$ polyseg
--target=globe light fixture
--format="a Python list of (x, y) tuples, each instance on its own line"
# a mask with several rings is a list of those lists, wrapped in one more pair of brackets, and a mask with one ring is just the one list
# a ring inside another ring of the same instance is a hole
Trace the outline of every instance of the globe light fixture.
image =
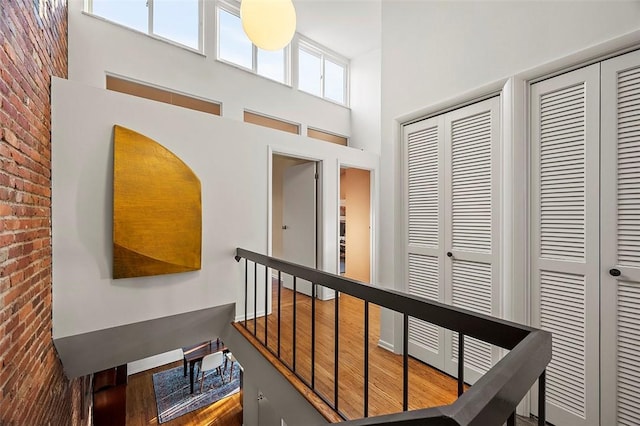
[(265, 50), (279, 50), (289, 44), (295, 32), (296, 26), (296, 15), (294, 6), (292, 0), (242, 0), (240, 8), (240, 15), (243, 28), (250, 40), (258, 47)]

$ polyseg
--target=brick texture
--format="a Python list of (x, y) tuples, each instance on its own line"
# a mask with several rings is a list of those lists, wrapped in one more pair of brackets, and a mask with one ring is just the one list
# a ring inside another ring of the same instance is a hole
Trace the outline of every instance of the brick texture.
[(51, 75), (67, 78), (67, 0), (0, 0), (0, 375), (0, 426), (78, 425), (83, 423), (80, 418), (80, 380), (69, 381), (65, 376), (52, 340), (51, 167), (51, 116), (50, 89)]

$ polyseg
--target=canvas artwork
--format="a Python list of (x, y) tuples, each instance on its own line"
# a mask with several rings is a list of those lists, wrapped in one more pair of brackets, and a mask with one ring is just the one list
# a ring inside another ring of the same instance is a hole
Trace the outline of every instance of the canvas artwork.
[(201, 184), (197, 176), (181, 159), (155, 141), (130, 129), (114, 125), (113, 226), (113, 278), (123, 278), (167, 274), (197, 270), (201, 268)]

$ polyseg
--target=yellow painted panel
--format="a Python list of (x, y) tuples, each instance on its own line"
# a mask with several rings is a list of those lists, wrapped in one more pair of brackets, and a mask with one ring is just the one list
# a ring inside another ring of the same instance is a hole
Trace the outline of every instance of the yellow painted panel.
[(114, 245), (113, 278), (121, 278), (165, 274), (201, 269), (201, 185), (199, 179), (187, 165), (174, 154), (150, 138), (115, 124), (114, 129), (114, 174), (113, 239)]

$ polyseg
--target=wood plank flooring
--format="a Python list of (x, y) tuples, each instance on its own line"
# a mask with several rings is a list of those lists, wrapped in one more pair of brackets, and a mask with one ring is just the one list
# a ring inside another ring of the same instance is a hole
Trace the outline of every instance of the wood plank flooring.
[[(349, 419), (361, 418), (365, 416), (364, 383), (364, 302), (344, 294), (339, 299), (338, 322), (339, 326), (338, 357), (338, 410)], [(380, 307), (369, 305), (369, 333), (368, 342), (369, 354), (368, 417), (402, 411), (402, 356), (394, 354), (378, 346)], [(281, 296), (281, 330), (280, 353), (284, 362), (293, 368), (293, 330), (296, 340), (295, 369), (299, 376), (309, 384), (312, 380), (311, 355), (311, 339), (312, 333), (311, 314), (312, 308), (311, 298), (297, 293), (295, 326), (293, 316), (293, 292), (283, 288)], [(314, 372), (314, 388), (328, 401), (335, 403), (335, 301), (316, 301)], [(408, 404), (410, 410), (449, 404), (457, 399), (457, 380), (414, 359), (409, 357), (409, 393)], [(277, 301), (277, 285), (274, 285), (273, 303), (274, 307), (267, 324), (267, 345), (276, 353), (278, 348), (277, 335), (278, 322)], [(255, 320), (257, 337), (264, 341), (264, 317)], [(254, 331), (254, 321), (249, 321), (247, 325), (250, 332)]]
[[(341, 413), (349, 418), (358, 418), (364, 416), (364, 362), (363, 358), (364, 338), (364, 302), (343, 294), (339, 299), (338, 386), (338, 407)], [(402, 357), (378, 347), (380, 308), (371, 304), (369, 311), (369, 394), (368, 415), (372, 416), (402, 411)], [(296, 322), (293, 321), (293, 292), (283, 288), (281, 296), (281, 356), (287, 364), (293, 365), (293, 330), (296, 329), (296, 371), (306, 382), (311, 382), (311, 298), (297, 293)], [(314, 378), (315, 387), (330, 403), (334, 401), (335, 350), (334, 345), (335, 315), (335, 301), (316, 301), (316, 344)], [(453, 378), (410, 357), (409, 362), (409, 410), (424, 408), (452, 403), (456, 399), (457, 383)], [(177, 362), (130, 376), (127, 388), (127, 426), (140, 426), (157, 425), (157, 412), (152, 377), (154, 373), (182, 364)], [(241, 395), (237, 394), (231, 397), (163, 424), (167, 426), (198, 425), (225, 426), (242, 426)], [(276, 285), (273, 285), (273, 313), (269, 316), (267, 327), (268, 332), (267, 343), (272, 350), (277, 351), (277, 334), (278, 318)], [(256, 320), (256, 336), (264, 341), (264, 317)], [(518, 417), (517, 426), (536, 424), (531, 420)], [(253, 332), (254, 321), (247, 322), (249, 331)]]
[[(129, 376), (127, 387), (127, 409), (126, 426), (141, 426), (158, 425), (157, 418), (157, 409), (152, 379), (154, 373), (182, 365), (181, 361)], [(230, 397), (162, 424), (164, 426), (202, 425), (215, 426), (242, 426), (242, 419), (241, 394), (238, 393)]]
[[(364, 302), (346, 295), (339, 297), (338, 388), (338, 410), (349, 419), (364, 417)], [(369, 392), (368, 415), (373, 416), (402, 411), (402, 356), (394, 354), (378, 346), (380, 308), (370, 304), (369, 311)], [(281, 356), (286, 364), (293, 366), (293, 330), (296, 330), (296, 352), (295, 363), (296, 371), (306, 382), (311, 383), (311, 298), (297, 293), (296, 298), (296, 320), (293, 324), (293, 292), (283, 288), (281, 296)], [(314, 372), (314, 385), (324, 398), (332, 403), (335, 401), (335, 349), (334, 345), (335, 317), (335, 301), (316, 301)], [(457, 382), (449, 376), (410, 357), (409, 362), (409, 410), (449, 404), (457, 398)], [(157, 412), (151, 374), (182, 364), (178, 362), (130, 376), (127, 388), (127, 426), (157, 425)], [(241, 397), (237, 394), (230, 398), (163, 424), (168, 426), (189, 425), (211, 425), (240, 426), (242, 421)], [(268, 332), (267, 343), (272, 350), (277, 351), (277, 285), (273, 285), (273, 314), (269, 315), (267, 327)], [(264, 318), (257, 318), (256, 336), (264, 341)], [(247, 323), (249, 330), (253, 332), (254, 320)]]

